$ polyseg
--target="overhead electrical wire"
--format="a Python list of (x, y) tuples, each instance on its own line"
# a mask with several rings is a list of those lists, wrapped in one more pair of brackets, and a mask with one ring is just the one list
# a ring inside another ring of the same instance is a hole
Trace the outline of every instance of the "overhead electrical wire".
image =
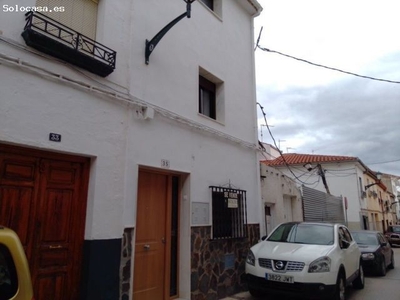
[(290, 55), (274, 50), (259, 46), (260, 41), (263, 28), (264, 27), (261, 27), (256, 43), (256, 45), (254, 51), (258, 48), (263, 51), (279, 54), (279, 55), (293, 59), (299, 61), (315, 66), (331, 70), (358, 77), (362, 78), (367, 79), (384, 82), (398, 84), (400, 84), (400, 81), (391, 80), (362, 75), (352, 72), (347, 71), (340, 69), (316, 63), (300, 58)]
[[(295, 174), (288, 163), (283, 155), (282, 151), (279, 148), (276, 143), (276, 141), (271, 131), (266, 118), (266, 114), (264, 111), (264, 109), (258, 101), (257, 104), (260, 108), (263, 115), (264, 120), (269, 133), (273, 141), (274, 145), (278, 151), (280, 155), (280, 156), (288, 169), (295, 179), (304, 185), (311, 185), (315, 183), (313, 183), (311, 184), (303, 181)], [(304, 175), (303, 173), (300, 177)]]
[(400, 159), (395, 159), (395, 160), (380, 162), (368, 163), (368, 165), (370, 165), (383, 164), (395, 162), (399, 162), (400, 160)]
[(333, 177), (350, 177), (356, 175), (358, 174), (354, 172), (355, 173), (336, 173), (329, 171), (325, 172), (328, 174), (329, 174)]
[(339, 172), (352, 170), (353, 171), (355, 170), (354, 166), (353, 168), (339, 169), (331, 169), (327, 168), (325, 169), (326, 171)]
[[(362, 75), (355, 73), (336, 68), (316, 63), (300, 58), (290, 55), (274, 50), (259, 46), (260, 41), (263, 27), (261, 27), (256, 43), (254, 50), (255, 52), (257, 48), (263, 51), (279, 54), (279, 55), (300, 61), (315, 66), (335, 71), (354, 76), (362, 78), (367, 79), (383, 82), (398, 84), (400, 84), (400, 81), (397, 81), (379, 78), (368, 76)], [(283, 160), (287, 166), (289, 170), (295, 177), (296, 179), (300, 181), (298, 177), (296, 176), (294, 174), (285, 160), (279, 148), (277, 147), (276, 142), (271, 132), (267, 122), (266, 117), (264, 113), (263, 108), (259, 103), (257, 103), (260, 107), (264, 115), (265, 122), (269, 132), (274, 142), (275, 146), (278, 150)], [(391, 163), (400, 161), (400, 158), (395, 160), (387, 161), (382, 162), (368, 163), (368, 165), (373, 165)]]
[(258, 46), (257, 44), (257, 48), (261, 49), (261, 50), (269, 52), (274, 53), (293, 59), (306, 63), (319, 67), (339, 72), (358, 77), (362, 78), (367, 79), (384, 82), (398, 84), (400, 84), (400, 81), (397, 81), (379, 78), (368, 76), (362, 75), (355, 73), (336, 68), (327, 66), (320, 64), (314, 63), (310, 61), (300, 58), (296, 57), (277, 51), (262, 47)]

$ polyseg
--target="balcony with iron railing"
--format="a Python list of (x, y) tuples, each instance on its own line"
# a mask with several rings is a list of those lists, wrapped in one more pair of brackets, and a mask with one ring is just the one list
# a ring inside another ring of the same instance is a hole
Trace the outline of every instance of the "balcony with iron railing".
[(112, 73), (115, 68), (116, 56), (116, 51), (113, 50), (85, 36), (41, 13), (31, 11), (26, 14), (26, 23), (22, 35), (27, 45), (45, 53), (65, 61), (89, 71), (100, 76), (105, 77)]

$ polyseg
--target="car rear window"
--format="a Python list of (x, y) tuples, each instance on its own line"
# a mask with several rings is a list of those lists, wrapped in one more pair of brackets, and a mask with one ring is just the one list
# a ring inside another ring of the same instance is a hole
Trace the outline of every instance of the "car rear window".
[(8, 300), (13, 297), (16, 293), (18, 289), (18, 279), (14, 262), (11, 254), (9, 250), (5, 245), (0, 243), (0, 300)]
[(377, 235), (375, 233), (361, 232), (353, 232), (352, 235), (356, 241), (358, 245), (379, 245), (379, 243)]
[(400, 233), (400, 226), (395, 226), (397, 227), (393, 226), (392, 228), (392, 232), (396, 233)]
[(291, 223), (287, 223), (279, 226), (270, 236), (267, 240), (269, 241), (278, 242), (297, 243), (301, 244), (324, 245), (332, 245), (334, 242), (334, 230), (333, 226), (329, 225), (319, 224), (305, 224)]

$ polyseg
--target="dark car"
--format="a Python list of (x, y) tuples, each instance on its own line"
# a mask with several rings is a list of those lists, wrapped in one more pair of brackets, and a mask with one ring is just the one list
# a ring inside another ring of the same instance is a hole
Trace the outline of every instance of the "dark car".
[(389, 242), (391, 246), (396, 245), (400, 245), (400, 225), (393, 225), (389, 226), (387, 231), (386, 231), (385, 235)]
[(394, 254), (392, 249), (390, 245), (383, 234), (377, 231), (362, 230), (364, 231), (353, 231), (352, 234), (353, 238), (355, 239), (360, 249), (363, 263), (363, 267), (365, 272), (369, 272), (377, 274), (381, 276), (385, 276), (387, 268), (392, 269), (395, 267)]

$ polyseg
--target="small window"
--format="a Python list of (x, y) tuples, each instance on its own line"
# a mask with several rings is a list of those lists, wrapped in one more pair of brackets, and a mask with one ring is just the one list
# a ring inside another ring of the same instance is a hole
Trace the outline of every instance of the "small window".
[(225, 99), (224, 82), (219, 78), (201, 67), (199, 67), (199, 71), (198, 84), (199, 88), (198, 93), (198, 113), (202, 115), (215, 120), (224, 125), (225, 119)]
[(8, 248), (4, 245), (0, 243), (0, 300), (7, 300), (13, 298), (17, 292), (18, 288), (18, 279), (16, 271), (15, 265), (10, 252)]
[(216, 119), (216, 84), (212, 82), (200, 75), (199, 78), (199, 113), (200, 113), (213, 119)]
[(246, 204), (246, 191), (234, 189), (211, 186), (212, 200), (212, 226), (213, 239), (222, 239), (243, 238), (247, 237), (247, 227)]
[(208, 7), (212, 10), (214, 10), (214, 0), (199, 0), (202, 2)]
[(265, 215), (267, 216), (271, 216), (271, 207), (267, 206), (265, 206)]
[(217, 17), (222, 18), (222, 0), (200, 0), (201, 3), (212, 11)]

